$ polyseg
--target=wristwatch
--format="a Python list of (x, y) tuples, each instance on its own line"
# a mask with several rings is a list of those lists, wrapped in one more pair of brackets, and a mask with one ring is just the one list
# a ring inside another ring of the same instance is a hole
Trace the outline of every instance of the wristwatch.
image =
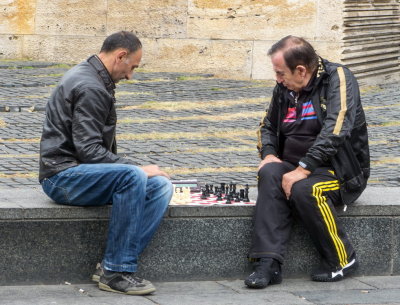
[(298, 163), (300, 167), (303, 167), (301, 168), (307, 169), (307, 164), (303, 163), (305, 162), (299, 161)]

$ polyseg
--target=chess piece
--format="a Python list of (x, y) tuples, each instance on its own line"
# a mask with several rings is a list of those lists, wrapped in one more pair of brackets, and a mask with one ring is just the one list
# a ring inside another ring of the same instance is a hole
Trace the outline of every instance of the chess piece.
[(239, 193), (236, 193), (235, 197), (236, 196), (235, 202), (240, 202), (241, 201), (239, 197)]
[(249, 187), (247, 183), (246, 186), (244, 193), (244, 197), (243, 202), (250, 202), (248, 195), (249, 193)]
[(189, 187), (185, 187), (184, 189), (183, 187), (183, 200), (185, 204), (187, 204), (191, 203), (190, 190), (190, 188)]
[(201, 191), (202, 191), (202, 194), (200, 198), (203, 199), (207, 199), (206, 191), (203, 187)]
[(243, 200), (245, 196), (244, 197), (245, 191), (244, 189), (240, 189), (240, 193), (239, 197), (241, 200), (242, 202)]

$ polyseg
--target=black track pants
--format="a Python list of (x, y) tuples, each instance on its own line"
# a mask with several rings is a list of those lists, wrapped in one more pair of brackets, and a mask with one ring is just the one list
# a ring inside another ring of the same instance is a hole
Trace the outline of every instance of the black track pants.
[(339, 184), (331, 168), (324, 167), (318, 168), (306, 179), (299, 181), (293, 185), (290, 200), (286, 199), (281, 184), (283, 174), (296, 169), (293, 165), (286, 162), (281, 163), (268, 163), (259, 171), (258, 194), (253, 221), (253, 227), (252, 243), (249, 254), (249, 258), (272, 257), (283, 263), (286, 247), (289, 237), (294, 213), (298, 216), (305, 226), (323, 259), (332, 267), (339, 268), (347, 264), (350, 257), (354, 251), (345, 233), (338, 222), (334, 205), (340, 204)]

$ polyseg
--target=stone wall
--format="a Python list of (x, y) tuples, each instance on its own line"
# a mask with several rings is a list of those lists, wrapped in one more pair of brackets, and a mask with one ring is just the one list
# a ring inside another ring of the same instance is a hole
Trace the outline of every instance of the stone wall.
[(382, 0), (378, 1), (362, 0), (344, 0), (344, 26), (342, 56), (342, 61), (356, 73), (359, 79), (364, 80), (377, 79), (383, 81), (392, 81), (399, 78), (400, 66), (400, 9), (399, 0)]
[[(135, 32), (144, 43), (144, 55), (142, 67), (147, 70), (197, 72), (211, 73), (221, 76), (240, 78), (269, 79), (273, 77), (267, 52), (272, 43), (289, 34), (301, 36), (309, 40), (321, 55), (333, 61), (342, 61), (345, 35), (345, 30), (349, 27), (347, 11), (349, 0), (146, 0), (4, 0), (0, 4), (0, 58), (30, 58), (36, 60), (63, 62), (78, 62), (93, 53), (97, 53), (104, 38), (115, 31), (126, 30)], [(393, 13), (393, 23), (399, 25), (398, 10), (399, 0), (369, 0), (362, 3), (389, 2)]]

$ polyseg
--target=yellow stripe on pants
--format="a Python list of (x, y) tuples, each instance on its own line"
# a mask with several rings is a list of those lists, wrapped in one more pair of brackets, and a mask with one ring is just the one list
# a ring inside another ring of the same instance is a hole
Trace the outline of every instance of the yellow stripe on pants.
[(323, 195), (324, 192), (339, 189), (339, 184), (337, 180), (322, 182), (318, 183), (313, 186), (313, 195), (316, 199), (317, 204), (327, 228), (330, 235), (335, 246), (341, 267), (343, 267), (348, 263), (347, 259), (347, 255), (344, 244), (338, 235), (337, 227), (331, 210), (327, 203), (327, 199), (325, 195)]

